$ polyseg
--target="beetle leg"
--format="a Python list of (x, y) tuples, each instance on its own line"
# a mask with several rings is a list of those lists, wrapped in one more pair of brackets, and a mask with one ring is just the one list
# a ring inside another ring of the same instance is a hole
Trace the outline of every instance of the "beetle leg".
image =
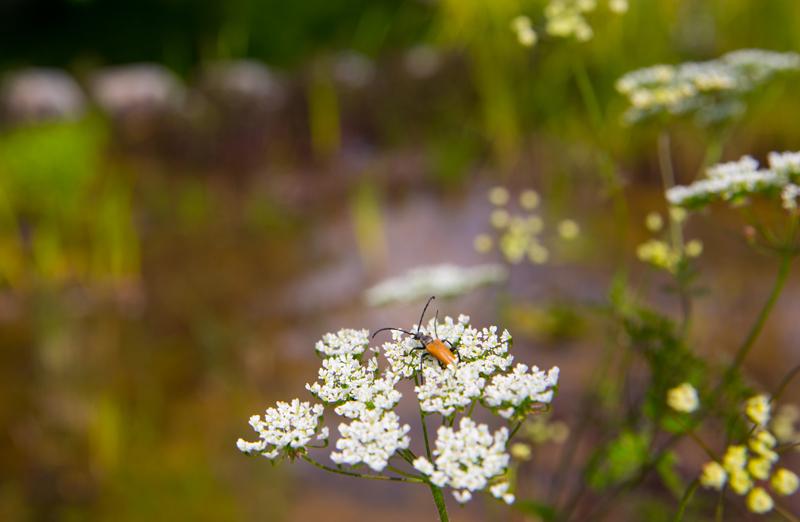
[(448, 340), (443, 340), (443, 342), (447, 344), (454, 355), (458, 355), (457, 350), (452, 343)]

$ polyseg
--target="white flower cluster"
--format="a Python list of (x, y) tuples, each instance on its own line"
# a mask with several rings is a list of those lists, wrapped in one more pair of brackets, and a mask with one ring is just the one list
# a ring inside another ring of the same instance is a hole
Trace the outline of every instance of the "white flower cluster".
[(325, 334), (321, 340), (316, 343), (315, 348), (318, 353), (323, 357), (327, 357), (343, 355), (351, 355), (356, 356), (361, 354), (369, 347), (369, 332), (366, 330), (343, 329), (338, 332)]
[(656, 65), (627, 73), (617, 81), (616, 87), (619, 92), (627, 97), (631, 105), (625, 116), (626, 121), (633, 123), (659, 115), (679, 115), (695, 113), (702, 124), (727, 118), (743, 110), (742, 95), (764, 83), (780, 72), (800, 69), (800, 55), (793, 53), (781, 53), (754, 49), (731, 52), (717, 59), (703, 62), (692, 62), (676, 65)]
[(373, 356), (365, 367), (359, 359), (346, 355), (344, 356), (336, 356), (323, 359), (318, 375), (319, 381), (312, 384), (306, 384), (306, 389), (325, 403), (333, 404), (348, 401), (353, 397), (354, 391), (369, 386), (375, 379), (375, 375), (378, 369), (378, 361)]
[(342, 436), (336, 443), (337, 452), (331, 452), (331, 459), (338, 464), (356, 465), (362, 463), (367, 465), (375, 471), (382, 471), (386, 466), (388, 461), (397, 450), (408, 448), (410, 440), (407, 435), (410, 429), (408, 425), (400, 425), (399, 417), (395, 412), (378, 409), (364, 411), (357, 419), (348, 424), (342, 423), (338, 428)]
[(513, 364), (513, 357), (509, 352), (512, 340), (509, 332), (505, 329), (499, 336), (496, 325), (478, 330), (470, 327), (465, 329), (456, 347), (457, 354), (461, 363), (469, 364), (477, 368), (481, 374), (488, 376), (494, 375), (495, 373), (507, 370)]
[[(506, 450), (508, 432), (506, 428), (501, 428), (492, 434), (487, 425), (475, 423), (472, 419), (466, 417), (461, 419), (458, 432), (444, 425), (438, 429), (436, 443), (433, 452), (433, 462), (424, 457), (417, 458), (413, 464), (416, 469), (428, 477), (433, 484), (439, 487), (451, 487), (454, 491), (454, 497), (461, 503), (471, 500), (472, 492), (486, 489), (492, 480), (501, 477), (507, 469), (510, 457)], [(492, 493), (510, 503), (514, 500), (513, 495), (507, 493), (508, 483), (501, 481), (490, 488)]]
[(450, 297), (462, 295), (469, 293), (480, 287), (500, 283), (507, 279), (507, 271), (502, 265), (494, 264), (487, 264), (470, 267), (463, 267), (451, 264), (436, 265), (416, 267), (397, 277), (387, 279), (368, 289), (365, 294), (366, 302), (372, 306), (381, 306), (392, 303), (412, 302), (429, 295), (437, 295), (445, 297)]
[(336, 443), (336, 451), (331, 453), (331, 458), (335, 463), (351, 465), (365, 464), (375, 471), (382, 471), (397, 450), (408, 448), (410, 440), (407, 434), (411, 428), (407, 425), (401, 425), (398, 416), (390, 410), (396, 406), (403, 395), (394, 387), (401, 377), (390, 371), (380, 376), (377, 357), (372, 357), (363, 363), (361, 356), (369, 347), (369, 331), (363, 330), (343, 329), (336, 333), (327, 334), (316, 345), (316, 351), (324, 357), (318, 376), (318, 382), (305, 385), (307, 389), (325, 403), (334, 407), (336, 413), (352, 421), (348, 423), (340, 423), (338, 427), (341, 436)]
[(505, 418), (524, 417), (530, 412), (531, 405), (551, 403), (558, 383), (559, 367), (553, 367), (547, 373), (534, 366), (529, 373), (526, 365), (518, 364), (511, 373), (496, 375), (485, 391), (484, 396), (484, 403), (491, 408), (497, 408), (500, 415)]
[(263, 419), (258, 415), (251, 416), (249, 423), (259, 435), (259, 440), (255, 442), (249, 442), (239, 438), (236, 445), (240, 451), (250, 454), (260, 454), (269, 459), (275, 459), (283, 455), (293, 457), (307, 445), (316, 434), (319, 439), (325, 440), (328, 436), (327, 428), (318, 429), (324, 410), (322, 405), (317, 404), (313, 405), (294, 399), (291, 404), (279, 401), (274, 408), (267, 408)]
[(757, 161), (751, 157), (746, 156), (737, 161), (716, 165), (707, 169), (705, 179), (699, 180), (687, 186), (676, 186), (667, 190), (666, 197), (671, 205), (693, 208), (701, 207), (715, 200), (738, 202), (750, 195), (761, 194), (781, 194), (784, 207), (792, 211), (796, 206), (796, 198), (800, 190), (796, 183), (800, 183), (800, 152), (787, 152), (779, 153), (773, 152), (768, 155), (769, 168), (760, 169)]
[(336, 413), (344, 417), (352, 419), (363, 418), (369, 410), (390, 410), (397, 405), (403, 394), (394, 388), (400, 378), (388, 371), (383, 377), (374, 379), (367, 383), (359, 385), (352, 390), (348, 401), (335, 408)]
[[(389, 365), (381, 369), (377, 356), (364, 357), (365, 353), (381, 351), (369, 347), (369, 333), (364, 330), (345, 329), (324, 336), (314, 347), (322, 359), (317, 381), (305, 386), (311, 393), (346, 420), (338, 425), (339, 437), (329, 458), (337, 465), (366, 466), (376, 472), (383, 472), (397, 453), (409, 463), (415, 458), (410, 449), (410, 426), (402, 423), (395, 410), (402, 396), (396, 388), (401, 378), (412, 379), (417, 383), (415, 390), (423, 416), (440, 413), (447, 421), (438, 431), (432, 462), (425, 458), (413, 460), (413, 466), (421, 475), (400, 474), (396, 479), (429, 482), (439, 487), (450, 487), (459, 502), (467, 502), (475, 491), (486, 490), (508, 503), (515, 501), (508, 482), (504, 478), (510, 457), (506, 449), (509, 433), (505, 426), (492, 434), (486, 425), (478, 425), (468, 416), (461, 417), (458, 432), (452, 428), (456, 413), (481, 404), (508, 420), (516, 412), (514, 420), (521, 422), (532, 404), (551, 402), (558, 380), (558, 367), (546, 372), (520, 365), (508, 374), (514, 358), (510, 355), (511, 337), (507, 331), (499, 332), (496, 326), (480, 329), (472, 327), (467, 316), (461, 315), (455, 320), (449, 317), (440, 322), (435, 319), (420, 327), (419, 334), (434, 338), (453, 351), (455, 362), (443, 364), (433, 358), (415, 337), (398, 331), (392, 331), (392, 340), (382, 345)], [(240, 451), (274, 459), (283, 455), (293, 458), (299, 456), (323, 468), (306, 453), (312, 438), (328, 441), (328, 428), (320, 425), (325, 407), (295, 400), (290, 404), (280, 402), (262, 417), (252, 416), (250, 423), (260, 436), (257, 442), (237, 441)], [(422, 354), (428, 354), (421, 369)]]
[[(546, 22), (546, 31), (551, 36), (567, 38), (574, 38), (579, 41), (589, 41), (593, 36), (593, 31), (585, 17), (589, 13), (595, 11), (597, 4), (597, 0), (550, 0), (544, 11)], [(609, 0), (608, 6), (611, 11), (618, 14), (624, 14), (628, 8), (628, 0)]]
[(427, 413), (439, 413), (446, 417), (452, 415), (456, 410), (465, 408), (471, 404), (480, 397), (486, 382), (476, 365), (468, 363), (450, 365), (443, 369), (432, 363), (423, 368), (424, 383), (415, 388), (422, 410)]

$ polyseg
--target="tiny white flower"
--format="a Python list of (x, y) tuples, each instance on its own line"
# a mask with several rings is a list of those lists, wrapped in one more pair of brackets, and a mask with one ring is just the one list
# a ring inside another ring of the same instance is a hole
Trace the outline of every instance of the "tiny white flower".
[(461, 491), (453, 491), (453, 495), (457, 502), (461, 503), (465, 503), (472, 499), (472, 493), (468, 490), (463, 490)]

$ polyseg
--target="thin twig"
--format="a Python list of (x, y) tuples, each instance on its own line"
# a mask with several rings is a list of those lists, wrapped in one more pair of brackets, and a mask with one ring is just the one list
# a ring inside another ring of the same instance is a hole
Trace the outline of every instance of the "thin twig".
[(301, 455), (301, 458), (307, 462), (322, 470), (353, 477), (377, 480), (414, 483), (425, 483), (424, 480), (418, 478), (410, 479), (412, 478), (397, 477), (382, 475), (364, 474), (352, 472), (331, 467), (321, 463), (305, 455)]

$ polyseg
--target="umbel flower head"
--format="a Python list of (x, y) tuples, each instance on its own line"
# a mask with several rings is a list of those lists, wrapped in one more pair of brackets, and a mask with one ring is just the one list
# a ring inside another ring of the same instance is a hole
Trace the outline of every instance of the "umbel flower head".
[(251, 454), (260, 454), (269, 459), (275, 459), (282, 456), (294, 457), (298, 452), (303, 451), (306, 445), (316, 436), (321, 439), (327, 439), (328, 435), (327, 428), (318, 429), (323, 415), (323, 406), (318, 404), (313, 405), (294, 399), (291, 404), (284, 402), (278, 402), (276, 406), (267, 409), (263, 418), (257, 415), (250, 416), (250, 424), (258, 434), (259, 440), (255, 442), (249, 442), (238, 438), (237, 445), (240, 451)]
[(769, 424), (771, 399), (765, 395), (758, 395), (749, 399), (745, 405), (745, 416), (754, 424), (746, 444), (732, 445), (728, 447), (720, 462), (711, 461), (704, 465), (699, 481), (704, 487), (720, 491), (727, 486), (737, 495), (746, 496), (746, 505), (751, 512), (762, 514), (771, 511), (774, 506), (774, 501), (768, 489), (775, 494), (783, 496), (791, 495), (797, 491), (800, 481), (795, 473), (785, 468), (776, 467), (780, 455), (776, 452), (777, 438), (765, 428)]
[[(492, 479), (503, 475), (508, 467), (510, 456), (506, 450), (508, 431), (504, 426), (492, 434), (486, 424), (477, 424), (467, 416), (460, 420), (458, 431), (444, 425), (438, 429), (435, 449), (433, 451), (433, 463), (424, 457), (419, 457), (413, 462), (414, 468), (430, 478), (431, 482), (440, 487), (449, 487), (453, 489), (455, 498), (462, 503), (471, 499), (473, 492), (486, 489)], [(509, 503), (513, 501), (513, 495), (505, 498)], [(505, 491), (496, 496), (504, 497)]]
[(624, 117), (627, 122), (634, 123), (658, 117), (694, 114), (700, 123), (711, 123), (726, 119), (744, 111), (744, 95), (762, 85), (778, 73), (800, 69), (800, 55), (793, 53), (783, 53), (752, 49), (731, 52), (717, 59), (703, 62), (690, 62), (677, 65), (656, 65), (626, 73), (617, 82), (616, 87), (619, 92), (627, 97), (631, 105)]
[[(325, 335), (316, 345), (316, 352), (322, 359), (317, 381), (305, 386), (322, 404), (315, 405), (295, 399), (289, 404), (280, 402), (262, 417), (254, 416), (250, 423), (260, 436), (257, 442), (237, 441), (238, 449), (249, 454), (261, 454), (271, 459), (298, 457), (326, 470), (349, 475), (409, 482), (428, 483), (431, 487), (450, 488), (458, 502), (467, 502), (475, 492), (485, 491), (508, 503), (513, 502), (512, 486), (506, 479), (510, 458), (508, 425), (492, 431), (487, 424), (478, 424), (469, 416), (476, 405), (482, 405), (497, 416), (500, 423), (518, 425), (530, 414), (548, 407), (557, 391), (559, 372), (557, 367), (546, 371), (520, 364), (512, 370), (511, 335), (495, 326), (475, 328), (464, 314), (455, 320), (449, 317), (405, 330), (393, 330), (390, 340), (371, 348), (367, 330), (344, 329)], [(426, 440), (415, 447), (435, 448), (427, 458), (414, 453), (409, 424), (404, 424), (396, 409), (403, 395), (396, 387), (404, 379), (413, 381), (415, 395), (422, 420), (431, 414), (443, 417), (434, 442)], [(319, 462), (312, 457), (310, 450), (327, 447), (328, 427), (321, 427), (325, 406), (343, 419), (337, 426), (339, 435), (329, 456), (335, 468)], [(446, 364), (432, 357), (421, 341), (435, 339), (452, 351), (454, 362)], [(365, 468), (381, 475), (365, 475), (358, 471)], [(312, 446), (314, 439), (324, 442)]]
[(715, 201), (721, 200), (736, 204), (746, 201), (749, 196), (759, 195), (776, 198), (781, 197), (784, 207), (791, 212), (797, 209), (796, 199), (800, 191), (797, 185), (800, 181), (800, 152), (771, 152), (768, 156), (769, 168), (759, 168), (759, 162), (747, 155), (737, 161), (719, 164), (711, 167), (706, 171), (706, 177), (687, 186), (675, 186), (666, 191), (666, 197), (670, 204), (691, 209), (701, 208)]
[[(489, 223), (494, 230), (494, 234), (482, 233), (474, 237), (474, 248), (481, 253), (490, 253), (496, 242), (499, 251), (509, 263), (518, 264), (526, 259), (534, 264), (545, 264), (550, 258), (550, 250), (545, 243), (545, 222), (537, 211), (541, 201), (540, 195), (536, 191), (529, 189), (521, 191), (518, 197), (518, 209), (510, 206), (511, 194), (505, 187), (497, 186), (490, 189), (488, 193), (488, 200), (494, 207), (489, 218)], [(557, 224), (556, 228), (559, 238), (565, 241), (575, 240), (580, 235), (580, 226), (574, 220), (566, 219)]]

